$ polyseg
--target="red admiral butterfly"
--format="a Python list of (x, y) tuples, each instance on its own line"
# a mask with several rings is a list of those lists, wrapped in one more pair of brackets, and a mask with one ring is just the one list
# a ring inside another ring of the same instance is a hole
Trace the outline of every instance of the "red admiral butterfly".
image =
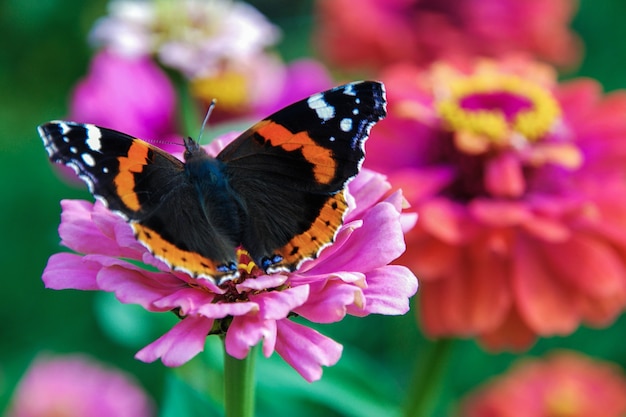
[(316, 94), (283, 109), (259, 122), (239, 136), (213, 159), (191, 138), (185, 139), (184, 163), (168, 153), (141, 140), (113, 130), (92, 125), (61, 121), (48, 122), (37, 128), (52, 161), (72, 167), (89, 186), (91, 192), (130, 223), (138, 240), (173, 269), (183, 271), (195, 277), (210, 279), (218, 284), (238, 276), (236, 248), (242, 245), (260, 268), (269, 273), (296, 270), (304, 261), (317, 257), (321, 250), (332, 242), (342, 223), (347, 206), (344, 191), (348, 182), (357, 175), (364, 159), (364, 143), (372, 126), (387, 115), (384, 86), (377, 82), (364, 81), (349, 84)]

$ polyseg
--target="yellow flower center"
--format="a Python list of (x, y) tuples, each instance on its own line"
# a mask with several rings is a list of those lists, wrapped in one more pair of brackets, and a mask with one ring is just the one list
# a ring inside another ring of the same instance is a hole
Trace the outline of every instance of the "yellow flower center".
[(556, 387), (549, 391), (545, 399), (545, 415), (552, 417), (572, 417), (581, 415), (583, 405), (581, 402), (584, 395), (574, 381), (564, 381)]
[(220, 109), (232, 112), (240, 112), (246, 109), (249, 104), (249, 96), (246, 78), (243, 74), (231, 71), (225, 71), (215, 75), (195, 79), (191, 81), (190, 89), (193, 96), (206, 102), (210, 102), (214, 99), (216, 100)]
[(498, 146), (514, 145), (521, 140), (532, 142), (539, 140), (552, 129), (561, 113), (560, 107), (550, 92), (538, 84), (517, 76), (492, 72), (483, 72), (467, 77), (459, 77), (449, 81), (445, 96), (440, 98), (435, 107), (447, 127), (464, 137), (467, 147), (484, 147), (470, 141), (477, 139)]

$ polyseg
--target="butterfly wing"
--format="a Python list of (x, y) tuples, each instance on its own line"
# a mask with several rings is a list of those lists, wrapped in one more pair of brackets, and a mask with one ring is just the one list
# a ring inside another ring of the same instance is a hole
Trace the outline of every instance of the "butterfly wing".
[(315, 258), (323, 248), (332, 242), (343, 220), (347, 205), (344, 194), (345, 185), (359, 172), (364, 156), (364, 143), (372, 126), (386, 115), (384, 86), (380, 83), (366, 81), (349, 84), (320, 93), (284, 108), (253, 126), (225, 148), (216, 158), (226, 163), (226, 175), (233, 190), (240, 196), (246, 211), (244, 218), (242, 243), (258, 264), (268, 271), (297, 269), (306, 259)]
[(218, 280), (231, 277), (234, 273), (233, 267), (235, 242), (217, 232), (198, 197), (197, 191), (184, 175), (184, 163), (160, 149), (123, 133), (93, 125), (59, 121), (41, 125), (38, 129), (51, 160), (71, 167), (88, 185), (92, 193), (106, 204), (108, 208), (124, 217), (131, 225), (138, 240), (156, 256), (176, 270), (181, 270), (195, 276)]

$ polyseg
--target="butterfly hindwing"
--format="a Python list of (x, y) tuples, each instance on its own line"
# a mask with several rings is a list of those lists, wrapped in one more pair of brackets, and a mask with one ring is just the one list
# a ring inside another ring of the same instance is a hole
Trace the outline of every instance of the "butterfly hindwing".
[(364, 156), (364, 143), (372, 126), (386, 115), (384, 89), (381, 83), (374, 82), (359, 82), (345, 85), (313, 96), (284, 108), (253, 126), (224, 149), (217, 158), (226, 163), (226, 172), (231, 187), (241, 198), (247, 208), (247, 215), (244, 220), (242, 242), (257, 262), (265, 265), (268, 270), (294, 270), (305, 260), (316, 257), (322, 248), (331, 243), (343, 221), (347, 205), (343, 191), (348, 182), (359, 172)]

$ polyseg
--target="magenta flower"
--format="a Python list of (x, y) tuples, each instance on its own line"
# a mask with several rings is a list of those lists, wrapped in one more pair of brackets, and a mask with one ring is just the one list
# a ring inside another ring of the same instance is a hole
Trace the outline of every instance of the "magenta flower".
[(42, 356), (37, 358), (23, 377), (13, 396), (7, 417), (47, 417), (52, 416), (75, 417), (151, 417), (154, 413), (152, 401), (133, 379), (131, 376), (114, 369), (106, 367), (85, 356), (79, 355), (68, 355), (64, 356)]
[[(166, 334), (140, 351), (136, 358), (150, 362), (159, 358), (168, 366), (182, 365), (203, 350), (207, 334), (215, 333), (224, 334), (227, 354), (237, 358), (245, 358), (251, 347), (261, 342), (265, 357), (276, 351), (308, 381), (319, 379), (322, 372), (321, 367), (335, 364), (341, 356), (342, 346), (305, 325), (291, 321), (290, 316), (297, 315), (312, 322), (327, 323), (339, 321), (347, 314), (363, 316), (373, 313), (384, 314), (403, 314), (409, 310), (408, 300), (417, 290), (417, 279), (407, 268), (388, 264), (404, 252), (403, 229), (414, 224), (415, 216), (401, 214), (403, 199), (399, 191), (385, 198), (390, 186), (381, 175), (365, 170), (348, 186), (351, 199), (349, 212), (334, 244), (322, 252), (319, 258), (305, 264), (297, 272), (266, 275), (252, 263), (245, 252), (240, 251), (239, 264), (241, 277), (219, 287), (207, 280), (196, 280), (187, 275), (169, 270), (134, 239), (132, 231), (125, 221), (99, 204), (82, 201), (62, 201), (62, 220), (59, 230), (63, 245), (81, 254), (62, 253), (51, 256), (43, 275), (46, 286), (55, 289), (103, 290), (113, 292), (121, 302), (139, 304), (151, 312), (175, 311), (182, 319)], [(157, 272), (149, 271), (120, 258), (140, 261), (158, 268)], [(216, 141), (207, 148), (215, 155), (224, 142)]]
[(69, 118), (110, 127), (146, 140), (164, 140), (176, 135), (176, 93), (166, 74), (147, 56), (135, 57), (128, 57), (104, 49), (94, 56), (88, 76), (78, 83), (72, 96)]
[(383, 76), (389, 99), (389, 117), (379, 125), (368, 143), (369, 155), (365, 165), (388, 175), (392, 184), (403, 189), (412, 208), (420, 214), (420, 221), (407, 235), (407, 250), (401, 261), (421, 277), (419, 321), (428, 335), (435, 337), (455, 336), (476, 337), (490, 349), (525, 349), (539, 337), (572, 334), (582, 323), (603, 327), (608, 325), (626, 308), (626, 190), (624, 157), (626, 153), (626, 92), (603, 94), (597, 82), (583, 78), (559, 84), (552, 68), (519, 58), (499, 61), (480, 61), (464, 70), (439, 63), (426, 72), (410, 66), (391, 67)]

